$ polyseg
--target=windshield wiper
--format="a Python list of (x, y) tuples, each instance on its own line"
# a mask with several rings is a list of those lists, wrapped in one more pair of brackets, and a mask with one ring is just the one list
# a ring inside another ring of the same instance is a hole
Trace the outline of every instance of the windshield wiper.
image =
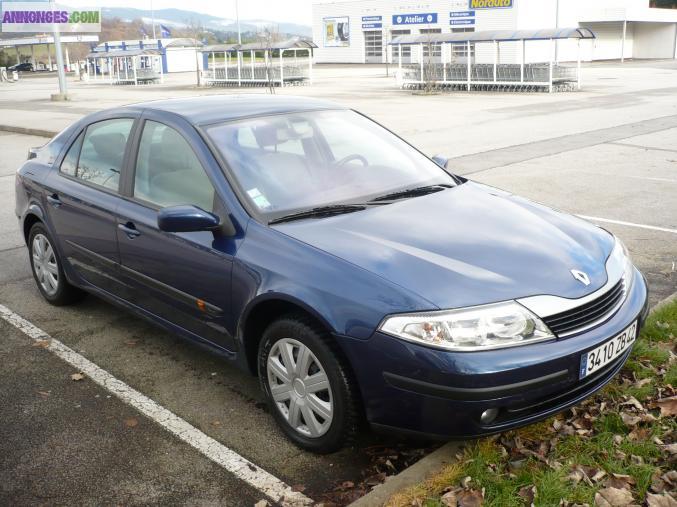
[(452, 185), (444, 184), (423, 186), (399, 191), (383, 195), (375, 198), (368, 202), (388, 201), (421, 196), (441, 191), (452, 187)]
[(315, 217), (319, 218), (348, 213), (365, 210), (367, 206), (360, 204), (340, 204), (338, 205), (331, 205), (323, 206), (301, 211), (276, 218), (270, 221), (269, 224), (273, 224), (290, 221), (307, 218), (311, 218)]

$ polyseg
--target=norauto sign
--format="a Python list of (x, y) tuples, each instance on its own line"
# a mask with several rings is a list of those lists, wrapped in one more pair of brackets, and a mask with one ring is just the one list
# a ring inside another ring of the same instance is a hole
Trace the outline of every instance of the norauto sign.
[(51, 32), (58, 26), (59, 32), (101, 32), (101, 17), (100, 8), (84, 9), (45, 2), (2, 2), (2, 11), (0, 28), (2, 32)]
[(509, 8), (513, 7), (513, 0), (469, 0), (469, 9), (481, 9), (504, 8)]

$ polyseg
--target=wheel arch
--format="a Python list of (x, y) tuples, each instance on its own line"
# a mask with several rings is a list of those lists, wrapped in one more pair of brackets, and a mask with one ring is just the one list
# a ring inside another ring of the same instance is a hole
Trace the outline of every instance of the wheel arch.
[(22, 230), (24, 238), (26, 245), (28, 242), (30, 231), (34, 224), (38, 222), (45, 224), (45, 219), (44, 214), (41, 208), (36, 204), (31, 204), (25, 214), (23, 219)]
[(252, 374), (257, 375), (257, 357), (259, 344), (264, 331), (272, 322), (285, 315), (296, 314), (301, 314), (311, 319), (330, 334), (336, 332), (330, 324), (320, 313), (299, 299), (284, 294), (274, 293), (269, 293), (252, 300), (244, 311), (238, 327), (238, 331), (245, 355), (247, 367)]

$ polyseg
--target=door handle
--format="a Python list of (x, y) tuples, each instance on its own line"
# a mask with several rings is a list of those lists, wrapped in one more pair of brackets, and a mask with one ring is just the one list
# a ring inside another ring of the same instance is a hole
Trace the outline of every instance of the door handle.
[(141, 232), (136, 229), (135, 225), (131, 222), (127, 222), (124, 224), (118, 224), (118, 228), (126, 234), (129, 239), (133, 239), (141, 235)]
[(60, 207), (63, 203), (62, 202), (56, 193), (47, 196), (47, 200), (49, 204), (56, 208)]

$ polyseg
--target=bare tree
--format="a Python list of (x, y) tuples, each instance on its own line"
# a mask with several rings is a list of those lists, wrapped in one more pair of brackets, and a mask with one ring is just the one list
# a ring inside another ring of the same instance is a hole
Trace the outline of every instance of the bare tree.
[(201, 23), (192, 18), (186, 23), (186, 32), (193, 41), (195, 49), (197, 87), (201, 86), (201, 70), (199, 45), (200, 45), (205, 33), (204, 29)]
[(272, 46), (277, 42), (281, 41), (282, 37), (277, 26), (266, 26), (261, 29), (257, 35), (257, 39), (261, 42), (264, 49), (264, 58), (266, 54), (265, 63), (266, 80), (268, 84), (269, 93), (275, 94), (275, 83), (273, 70), (274, 64), (273, 51)]

